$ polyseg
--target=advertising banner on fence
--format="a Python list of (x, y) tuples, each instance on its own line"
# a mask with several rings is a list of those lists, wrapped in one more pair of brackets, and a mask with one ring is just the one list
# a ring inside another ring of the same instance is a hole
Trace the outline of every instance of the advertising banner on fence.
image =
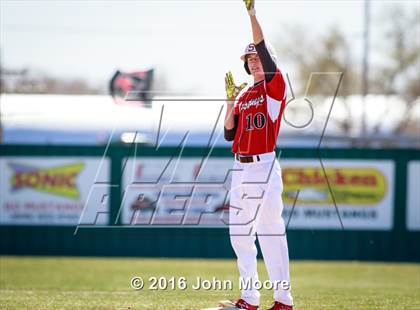
[(406, 215), (407, 229), (411, 231), (420, 231), (420, 190), (419, 192), (420, 184), (420, 161), (410, 161), (407, 166), (408, 167), (407, 176), (407, 210)]
[[(394, 163), (390, 161), (356, 160), (324, 160), (324, 170), (318, 160), (281, 160), (283, 183), (283, 200), (285, 205), (283, 216), (289, 228), (304, 229), (343, 229), (391, 230), (393, 222), (394, 187)], [(204, 161), (200, 158), (171, 159), (167, 157), (155, 158), (138, 157), (128, 159), (123, 175), (123, 184), (124, 192), (122, 206), (122, 223), (129, 225), (179, 225), (226, 226), (228, 222), (230, 180), (233, 163), (232, 158), (212, 158)]]
[(109, 179), (109, 159), (80, 157), (2, 157), (0, 160), (1, 181), (0, 208), (0, 224), (11, 225), (19, 224), (24, 225), (81, 225), (108, 224), (109, 204)]
[[(290, 223), (289, 228), (322, 228), (378, 230), (391, 230), (393, 223), (394, 195), (394, 165), (393, 161), (369, 160), (323, 160), (323, 167), (319, 160), (282, 160), (282, 172), (284, 188), (283, 193), (283, 200), (286, 207), (283, 215)], [(293, 208), (295, 199), (296, 203)]]
[(124, 191), (123, 202), (122, 223), (130, 225), (181, 225), (192, 226), (201, 225), (222, 226), (227, 220), (228, 200), (229, 181), (232, 167), (232, 160), (224, 158), (211, 159), (204, 162), (199, 158), (192, 158), (172, 159), (168, 157), (151, 158), (140, 157), (136, 159), (128, 159), (123, 175), (123, 187)]

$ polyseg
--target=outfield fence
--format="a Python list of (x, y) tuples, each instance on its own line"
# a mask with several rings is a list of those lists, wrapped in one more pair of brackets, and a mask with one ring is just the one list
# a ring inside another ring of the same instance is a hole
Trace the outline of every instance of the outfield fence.
[[(225, 258), (233, 256), (226, 223), (231, 170), (233, 158), (229, 148), (162, 147), (157, 149), (146, 145), (138, 144), (129, 146), (122, 145), (98, 146), (44, 146), (2, 145), (0, 151), (0, 233), (0, 255), (64, 255)], [(288, 148), (277, 151), (282, 169), (284, 213), (291, 259), (373, 260), (378, 261), (420, 261), (420, 149), (310, 149)]]

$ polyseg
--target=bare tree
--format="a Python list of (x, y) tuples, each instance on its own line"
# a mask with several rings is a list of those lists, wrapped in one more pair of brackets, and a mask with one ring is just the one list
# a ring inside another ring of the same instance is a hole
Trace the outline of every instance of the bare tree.
[(29, 69), (13, 70), (2, 68), (0, 81), (2, 93), (39, 94), (98, 94), (102, 92), (98, 87), (93, 87), (85, 80), (80, 78), (78, 79), (69, 79), (53, 77), (44, 73), (35, 72)]
[(383, 12), (383, 20), (381, 24), (384, 28), (383, 53), (384, 61), (374, 69), (376, 73), (372, 78), (372, 92), (388, 95), (397, 95), (404, 100), (404, 115), (395, 128), (395, 133), (403, 133), (408, 131), (412, 133), (420, 133), (420, 126), (417, 119), (413, 115), (414, 109), (419, 108), (420, 84), (420, 10), (409, 11), (400, 6), (394, 6)]
[[(378, 28), (383, 30), (379, 38), (383, 46), (374, 45), (374, 52), (382, 61), (378, 63), (370, 64), (371, 70), (369, 80), (369, 93), (385, 95), (397, 95), (403, 102), (404, 115), (397, 120), (393, 130), (395, 134), (407, 133), (420, 134), (420, 125), (415, 110), (420, 108), (420, 10), (409, 11), (400, 6), (387, 7), (383, 13), (384, 18), (376, 24)], [(303, 92), (311, 72), (343, 72), (343, 79), (338, 94), (342, 100), (336, 104), (342, 104), (347, 115), (341, 120), (333, 119), (344, 133), (349, 133), (356, 125), (352, 117), (352, 110), (347, 101), (347, 96), (361, 93), (360, 65), (351, 54), (351, 47), (347, 37), (342, 33), (338, 27), (332, 27), (325, 35), (310, 37), (307, 29), (299, 26), (294, 26), (287, 31), (290, 35), (289, 41), (282, 40), (282, 54), (294, 64), (300, 86), (301, 93)], [(326, 77), (311, 81), (310, 94), (328, 96), (333, 94), (332, 88), (337, 85)], [(379, 133), (382, 129), (383, 124), (382, 120), (390, 110), (385, 110), (376, 124), (371, 124), (374, 132)]]
[(300, 87), (299, 92), (304, 93), (307, 82), (312, 73), (316, 72), (321, 73), (328, 73), (335, 72), (337, 75), (329, 75), (320, 76), (311, 80), (310, 88), (307, 95), (332, 96), (335, 92), (339, 74), (343, 74), (342, 82), (339, 91), (339, 95), (343, 100), (338, 104), (342, 104), (346, 112), (347, 116), (340, 120), (334, 120), (343, 133), (348, 133), (352, 130), (351, 110), (346, 101), (346, 97), (359, 91), (359, 79), (352, 58), (350, 45), (343, 33), (337, 27), (333, 27), (323, 36), (319, 38), (314, 37), (310, 38), (307, 34), (308, 32), (302, 28), (295, 27), (292, 31), (291, 40), (283, 46), (282, 51), (282, 55), (286, 55), (296, 66), (297, 75)]

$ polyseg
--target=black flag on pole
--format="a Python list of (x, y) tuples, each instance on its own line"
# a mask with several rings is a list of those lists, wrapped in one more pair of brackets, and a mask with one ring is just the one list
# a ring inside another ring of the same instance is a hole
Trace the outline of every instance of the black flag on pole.
[(151, 107), (151, 103), (152, 97), (150, 92), (151, 90), (154, 70), (152, 69), (147, 71), (127, 72), (122, 72), (117, 70), (110, 82), (110, 92), (116, 104), (131, 104), (143, 106), (147, 107)]

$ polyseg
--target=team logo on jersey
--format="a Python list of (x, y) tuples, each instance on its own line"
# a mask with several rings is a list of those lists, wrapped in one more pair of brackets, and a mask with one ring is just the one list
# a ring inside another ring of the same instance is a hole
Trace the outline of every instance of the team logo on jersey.
[(51, 194), (65, 197), (75, 199), (79, 198), (80, 194), (76, 182), (77, 177), (83, 168), (85, 163), (78, 163), (48, 168), (40, 168), (22, 164), (14, 163), (9, 163), (9, 167), (13, 170), (13, 174), (10, 179), (10, 183), (12, 186), (12, 191), (15, 191), (27, 188)]
[(241, 103), (240, 110), (242, 111), (247, 109), (253, 106), (257, 106), (259, 104), (264, 102), (265, 100), (264, 96), (262, 95), (258, 97), (250, 100), (242, 104)]

